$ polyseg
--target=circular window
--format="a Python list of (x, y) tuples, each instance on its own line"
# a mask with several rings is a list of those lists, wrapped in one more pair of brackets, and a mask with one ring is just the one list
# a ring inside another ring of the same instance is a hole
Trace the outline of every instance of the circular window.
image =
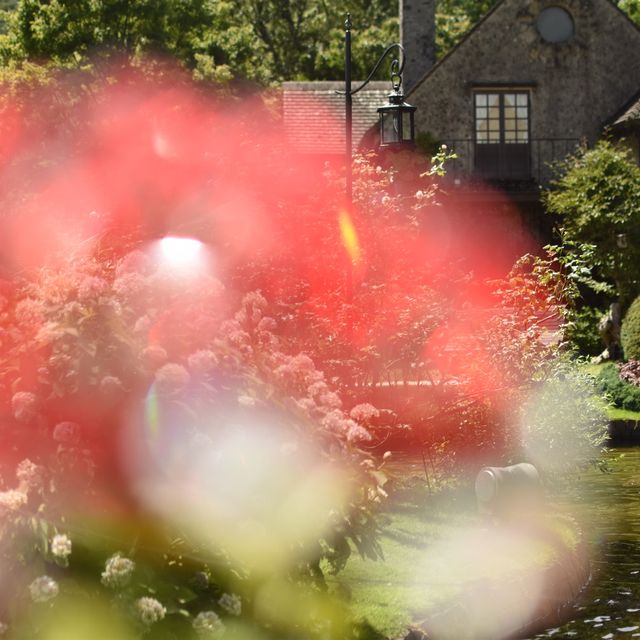
[(562, 8), (553, 6), (543, 9), (538, 16), (536, 24), (538, 32), (546, 42), (553, 43), (560, 43), (568, 40), (574, 35), (574, 25), (573, 20), (569, 12)]

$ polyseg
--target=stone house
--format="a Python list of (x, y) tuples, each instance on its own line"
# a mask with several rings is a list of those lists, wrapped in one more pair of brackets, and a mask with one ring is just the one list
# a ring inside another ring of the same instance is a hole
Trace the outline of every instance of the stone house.
[[(418, 135), (453, 149), (458, 158), (447, 163), (449, 186), (446, 191), (443, 223), (470, 238), (461, 253), (470, 254), (478, 244), (504, 254), (506, 262), (551, 240), (553, 220), (544, 213), (539, 194), (551, 184), (558, 164), (581, 143), (594, 144), (606, 128), (619, 137), (624, 137), (637, 154), (640, 150), (640, 29), (610, 0), (499, 0), (490, 12), (445, 56), (435, 63), (435, 0), (399, 0), (401, 39), (407, 56), (403, 82), (407, 102), (417, 107), (415, 118)], [(342, 84), (284, 83), (284, 117), (288, 132), (306, 131), (305, 152), (344, 154), (344, 117), (342, 98), (334, 93)], [(361, 93), (353, 147), (374, 146), (378, 118), (377, 111), (390, 84), (381, 81), (366, 97)], [(328, 104), (333, 104), (334, 127), (323, 127), (320, 135), (308, 136), (319, 109), (324, 114)], [(300, 112), (295, 94), (304, 93), (314, 106)], [(330, 149), (331, 135), (337, 137)]]
[[(613, 131), (629, 137), (637, 150), (640, 110), (640, 29), (609, 0), (500, 0), (450, 53), (435, 63), (435, 0), (399, 0), (401, 36), (407, 59), (403, 81), (407, 101), (416, 106), (416, 131), (452, 148), (459, 157), (448, 169), (457, 182), (489, 182), (507, 190), (536, 192), (540, 185), (546, 186), (553, 175), (552, 164), (568, 155), (582, 140), (592, 145), (608, 124)], [(283, 92), (285, 126), (292, 140), (307, 152), (340, 153), (344, 150), (342, 98), (335, 93), (342, 83), (284, 83)], [(383, 103), (389, 83), (379, 82), (354, 98), (354, 147), (368, 143), (365, 133), (376, 130), (377, 106)], [(326, 124), (329, 117), (334, 121), (333, 134)]]
[[(408, 101), (417, 106), (416, 123), (418, 130), (453, 148), (459, 157), (452, 169), (455, 176), (503, 182), (505, 187), (514, 184), (546, 185), (552, 176), (551, 163), (563, 159), (581, 140), (593, 145), (606, 125), (614, 124), (619, 131), (639, 117), (630, 101), (637, 101), (640, 84), (640, 30), (609, 0), (501, 0), (449, 54), (432, 66), (408, 90)], [(406, 6), (429, 4), (434, 0), (403, 0)]]

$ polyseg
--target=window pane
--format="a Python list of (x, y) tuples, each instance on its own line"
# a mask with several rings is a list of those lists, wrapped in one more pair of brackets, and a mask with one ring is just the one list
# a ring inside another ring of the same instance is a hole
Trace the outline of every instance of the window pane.
[(486, 107), (476, 107), (476, 117), (479, 118), (486, 118), (487, 116), (488, 111)]
[(517, 110), (517, 114), (518, 118), (527, 118), (528, 114), (528, 110), (527, 107), (518, 107)]
[(499, 98), (500, 98), (499, 94), (488, 94), (488, 102), (490, 106), (500, 107), (499, 106), (500, 101)]
[(478, 106), (486, 106), (487, 104), (487, 94), (476, 94), (475, 98), (477, 107)]
[(511, 106), (515, 105), (515, 94), (504, 94), (504, 105), (507, 106)]
[(486, 143), (488, 140), (488, 136), (486, 132), (484, 131), (478, 131), (476, 137), (476, 141), (479, 143)]
[(499, 119), (500, 115), (500, 112), (499, 107), (493, 107), (493, 106), (489, 108), (489, 117), (493, 119)]
[(528, 103), (527, 97), (528, 98), (527, 94), (517, 94), (516, 98), (518, 107), (519, 106), (526, 106)]
[(504, 112), (505, 119), (506, 118), (515, 118), (516, 114), (516, 109), (513, 107), (505, 107)]
[(517, 135), (515, 131), (505, 131), (505, 134), (504, 139), (506, 143), (515, 143), (517, 140)]
[(518, 140), (523, 143), (527, 143), (529, 139), (529, 137), (528, 132), (519, 132), (518, 135)]
[(403, 112), (402, 132), (402, 136), (403, 140), (407, 141), (411, 141), (411, 112)]
[(492, 143), (499, 143), (500, 141), (500, 132), (498, 131), (490, 131), (489, 134), (489, 141)]
[(505, 119), (505, 123), (504, 121), (505, 126), (505, 130), (515, 130), (516, 128), (516, 120), (514, 119)]
[(528, 130), (528, 122), (525, 120), (518, 120), (517, 123), (517, 129), (520, 131), (524, 131)]

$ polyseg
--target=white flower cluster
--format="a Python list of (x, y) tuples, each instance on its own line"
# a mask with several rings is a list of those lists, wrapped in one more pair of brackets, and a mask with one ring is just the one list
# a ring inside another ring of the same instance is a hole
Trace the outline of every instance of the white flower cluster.
[(27, 504), (28, 497), (27, 494), (19, 490), (12, 489), (0, 492), (0, 510), (16, 511)]
[(193, 621), (193, 627), (197, 634), (202, 637), (211, 638), (219, 637), (223, 634), (225, 627), (219, 616), (213, 611), (205, 611), (198, 614)]
[(135, 605), (138, 616), (144, 625), (149, 626), (162, 620), (166, 614), (166, 609), (157, 599), (150, 597), (142, 597), (137, 600)]
[(68, 557), (72, 551), (72, 543), (68, 536), (64, 534), (58, 534), (53, 537), (51, 543), (51, 552), (54, 557), (63, 559)]
[(59, 592), (59, 587), (55, 580), (46, 575), (44, 575), (37, 578), (30, 584), (29, 589), (32, 600), (37, 603), (46, 602), (56, 597)]
[(242, 608), (241, 605), (241, 599), (235, 594), (224, 593), (218, 601), (218, 603), (222, 609), (223, 609), (228, 613), (235, 616), (240, 616)]
[(106, 586), (114, 589), (124, 587), (128, 585), (135, 569), (135, 563), (131, 560), (117, 553), (106, 561), (105, 568), (101, 575), (101, 582)]

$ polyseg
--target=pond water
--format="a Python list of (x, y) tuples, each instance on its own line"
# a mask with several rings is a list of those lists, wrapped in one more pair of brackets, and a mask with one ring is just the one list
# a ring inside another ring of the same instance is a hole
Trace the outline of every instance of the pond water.
[(640, 637), (640, 447), (623, 449), (615, 449), (605, 454), (610, 468), (609, 474), (593, 469), (581, 475), (576, 489), (561, 491), (559, 502), (582, 523), (585, 534), (593, 550), (592, 561), (593, 577), (580, 602), (575, 605), (570, 613), (573, 619), (562, 626), (548, 630), (534, 638), (572, 638), (580, 640), (608, 640)]

